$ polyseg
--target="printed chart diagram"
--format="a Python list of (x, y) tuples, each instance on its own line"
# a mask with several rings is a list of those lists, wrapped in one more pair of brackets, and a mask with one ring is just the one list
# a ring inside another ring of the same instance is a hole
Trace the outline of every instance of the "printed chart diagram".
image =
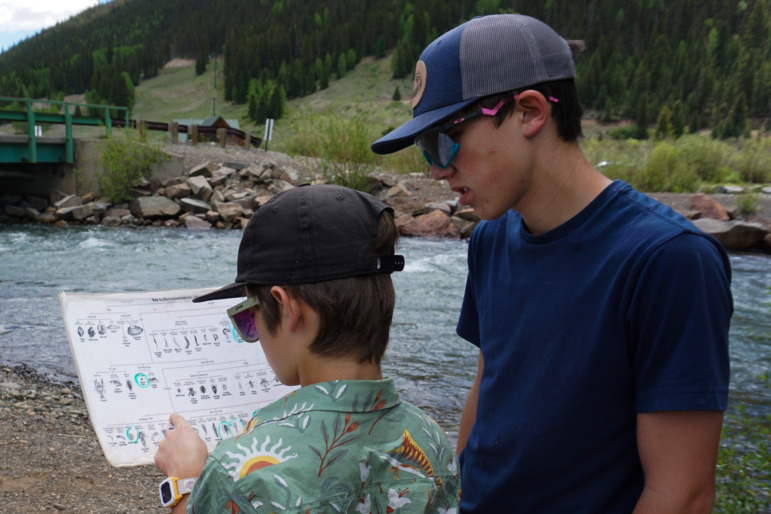
[(59, 293), (59, 298), (67, 334), (89, 416), (107, 461), (114, 466), (151, 464), (159, 442), (170, 427), (169, 416), (174, 412), (182, 414), (204, 440), (211, 451), (218, 441), (240, 434), (258, 409), (296, 389), (281, 384), (269, 366), (259, 344), (243, 342), (233, 327), (225, 311), (239, 299), (220, 300), (194, 304), (191, 299), (213, 289), (186, 289), (168, 291), (110, 294)]

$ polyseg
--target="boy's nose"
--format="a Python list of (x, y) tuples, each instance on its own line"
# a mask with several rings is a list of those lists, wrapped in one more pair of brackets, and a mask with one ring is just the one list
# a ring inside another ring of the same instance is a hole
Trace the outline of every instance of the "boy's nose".
[(452, 164), (448, 165), (446, 168), (442, 168), (435, 163), (432, 162), (431, 167), (431, 176), (433, 179), (438, 181), (445, 180), (452, 174), (453, 168)]

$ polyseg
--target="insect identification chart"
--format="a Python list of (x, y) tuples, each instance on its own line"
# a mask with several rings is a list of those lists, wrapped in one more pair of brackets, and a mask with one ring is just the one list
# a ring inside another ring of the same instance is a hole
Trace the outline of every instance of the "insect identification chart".
[(293, 390), (278, 381), (264, 356), (259, 343), (246, 343), (239, 337), (225, 311), (240, 300), (234, 299), (192, 303), (192, 299), (213, 289), (186, 289), (169, 291), (113, 294), (78, 294), (62, 292), (59, 297), (66, 329), (88, 413), (101, 446), (109, 463), (114, 466), (150, 464), (160, 441), (170, 427), (169, 417), (172, 412), (181, 413), (212, 450), (219, 441), (241, 433), (257, 410)]

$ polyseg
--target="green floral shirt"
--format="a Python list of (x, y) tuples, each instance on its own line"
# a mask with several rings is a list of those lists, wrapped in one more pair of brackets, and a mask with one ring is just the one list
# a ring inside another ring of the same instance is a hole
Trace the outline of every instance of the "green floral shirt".
[(244, 433), (220, 443), (211, 454), (202, 475), (196, 483), (187, 504), (187, 513), (258, 513), (279, 512), (299, 513), (338, 512), (353, 513), (428, 512), (446, 514), (457, 514), (460, 492), (460, 481), (457, 457), (444, 433), (432, 419), (416, 407), (399, 399), (392, 378), (379, 381), (339, 381), (319, 383), (301, 388), (261, 409), (249, 423)]

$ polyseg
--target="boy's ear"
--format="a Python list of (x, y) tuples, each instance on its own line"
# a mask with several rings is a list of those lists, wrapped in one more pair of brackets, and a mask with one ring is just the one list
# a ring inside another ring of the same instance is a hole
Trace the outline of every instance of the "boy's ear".
[(271, 289), (271, 294), (277, 302), (281, 312), (280, 316), (282, 324), (286, 320), (288, 329), (293, 332), (297, 329), (298, 325), (302, 318), (302, 310), (303, 306), (300, 300), (289, 295), (284, 288), (274, 285)]
[(549, 119), (551, 112), (549, 103), (546, 99), (540, 92), (533, 90), (526, 90), (519, 94), (516, 101), (522, 120), (524, 133), (525, 137), (531, 137), (537, 134)]

